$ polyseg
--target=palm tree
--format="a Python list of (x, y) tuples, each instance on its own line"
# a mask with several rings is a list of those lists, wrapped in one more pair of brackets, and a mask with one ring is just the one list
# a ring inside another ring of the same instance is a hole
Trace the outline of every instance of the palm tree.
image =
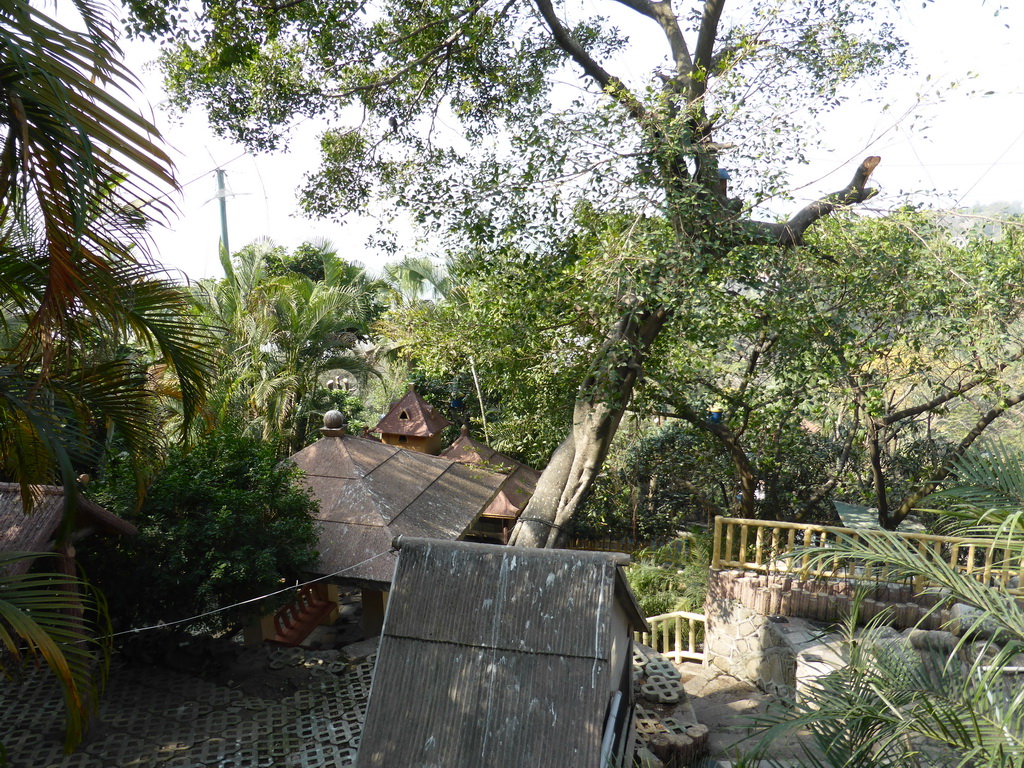
[(265, 439), (280, 442), (282, 453), (300, 449), (305, 443), (309, 417), (318, 410), (313, 394), (327, 376), (345, 373), (361, 381), (372, 371), (372, 365), (359, 346), (366, 339), (381, 285), (368, 278), (362, 268), (343, 262), (328, 243), (320, 244), (324, 281), (315, 281), (295, 271), (271, 278), (267, 268), (268, 257), (276, 250), (272, 242), (263, 240), (238, 252), (233, 260), (225, 260), (225, 279), (202, 282), (197, 289), (200, 302), (208, 309), (212, 323), (222, 329), (222, 362), (218, 393), (222, 418), (237, 413)]
[[(154, 397), (147, 362), (175, 374), (185, 417), (191, 420), (201, 406), (210, 361), (204, 332), (194, 321), (189, 297), (170, 282), (144, 254), (146, 218), (137, 202), (174, 183), (170, 160), (156, 142), (156, 130), (119, 97), (134, 81), (121, 62), (107, 8), (94, 0), (73, 0), (84, 31), (71, 30), (24, 0), (5, 0), (0, 6), (0, 124), (3, 128), (0, 162), (0, 477), (19, 482), (27, 512), (31, 507), (30, 485), (59, 479), (65, 488), (66, 511), (60, 541), (69, 534), (77, 497), (75, 460), (95, 455), (105, 436), (117, 431), (134, 457), (149, 455), (162, 439), (153, 416)], [(87, 602), (83, 617), (80, 581), (63, 575), (13, 576), (6, 560), (0, 564), (0, 647), (6, 650), (2, 671), (10, 672), (10, 660), (28, 653), (42, 657), (64, 686), (69, 745), (79, 738), (90, 706), (95, 703), (97, 625), (88, 618), (103, 614), (97, 601)], [(148, 360), (128, 353), (128, 344), (142, 349)]]
[(390, 289), (392, 307), (396, 309), (409, 306), (423, 301), (444, 298), (451, 288), (446, 268), (437, 264), (427, 257), (416, 257), (408, 256), (400, 261), (384, 265), (385, 281)]

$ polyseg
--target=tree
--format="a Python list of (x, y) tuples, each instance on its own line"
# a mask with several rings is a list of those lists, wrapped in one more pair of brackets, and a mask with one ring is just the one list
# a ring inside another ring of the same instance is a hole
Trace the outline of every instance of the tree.
[(587, 293), (590, 282), (579, 268), (583, 259), (574, 243), (566, 242), (553, 249), (528, 251), (513, 247), (501, 250), (472, 251), (451, 255), (445, 280), (450, 289), (441, 301), (400, 304), (383, 317), (377, 328), (421, 374), (454, 387), (451, 395), (463, 400), (463, 418), (489, 437), (493, 446), (534, 466), (542, 466), (559, 441), (571, 408), (575, 383), (583, 376), (588, 356), (600, 342), (595, 319), (579, 309), (593, 297)]
[[(1022, 351), (1021, 318), (1017, 287), (1024, 278), (1020, 265), (1020, 229), (1009, 224), (1000, 238), (954, 236), (947, 222), (910, 211), (884, 219), (862, 221), (855, 227), (829, 227), (831, 241), (817, 240), (822, 254), (834, 259), (846, 275), (836, 275), (831, 288), (814, 291), (820, 302), (833, 307), (821, 315), (838, 320), (827, 327), (818, 323), (820, 343), (814, 345), (818, 375), (831, 371), (832, 393), (823, 393), (817, 418), (845, 431), (847, 441), (862, 441), (871, 498), (884, 528), (897, 526), (924, 496), (934, 491), (977, 439), (1024, 399), (1020, 389)], [(894, 483), (900, 461), (922, 446), (932, 446), (934, 455), (926, 457), (919, 472)]]
[[(83, 31), (73, 31), (23, 0), (9, 0), (0, 7), (0, 124), (4, 127), (0, 162), (0, 476), (19, 482), (27, 511), (31, 508), (30, 484), (61, 481), (67, 509), (57, 541), (69, 542), (77, 499), (76, 462), (96, 460), (106, 434), (117, 431), (135, 459), (143, 461), (163, 439), (151, 416), (155, 397), (145, 364), (155, 362), (175, 377), (187, 421), (202, 407), (208, 361), (204, 332), (192, 322), (189, 297), (166, 280), (144, 254), (143, 226), (148, 215), (137, 203), (174, 184), (170, 161), (157, 142), (154, 128), (120, 97), (135, 81), (122, 64), (110, 21), (97, 3), (75, 0)], [(39, 653), (63, 687), (70, 748), (80, 737), (95, 700), (98, 673), (102, 673), (104, 644), (92, 638), (103, 630), (101, 606), (77, 579), (51, 573), (17, 578), (4, 569), (0, 584), (0, 640), (8, 653)], [(132, 359), (121, 346), (137, 344), (151, 356), (145, 360)]]
[[(864, 202), (874, 194), (867, 182), (879, 159), (865, 158), (844, 188), (801, 209), (784, 223), (752, 220), (745, 202), (724, 192), (717, 172), (724, 152), (753, 202), (778, 192), (782, 158), (800, 160), (809, 135), (802, 121), (843, 101), (843, 87), (865, 76), (882, 76), (904, 63), (904, 48), (871, 0), (790, 3), (762, 0), (726, 16), (724, 0), (712, 0), (682, 19), (669, 3), (628, 0), (608, 7), (633, 12), (662, 30), (669, 61), (654, 72), (659, 86), (612, 71), (626, 40), (597, 19), (566, 22), (571, 10), (546, 0), (423, 4), (417, 0), (340, 4), (306, 0), (272, 7), (212, 1), (190, 29), (198, 43), (178, 42), (163, 59), (173, 102), (206, 105), (215, 125), (252, 146), (268, 148), (280, 141), (285, 121), (295, 113), (338, 114), (347, 105), (359, 105), (367, 117), (357, 128), (328, 130), (323, 137), (324, 164), (304, 191), (307, 209), (329, 213), (355, 209), (374, 193), (411, 208), (417, 221), (434, 224), (480, 246), (500, 246), (517, 237), (548, 243), (565, 234), (578, 199), (636, 225), (608, 227), (604, 257), (614, 309), (602, 314), (603, 337), (577, 390), (571, 430), (553, 455), (513, 541), (520, 544), (554, 546), (591, 486), (658, 335), (690, 300), (690, 286), (725, 281), (733, 271), (735, 253), (744, 247), (800, 248), (811, 225), (840, 208)], [(177, 34), (183, 5), (129, 0), (138, 30), (155, 36)], [(459, 125), (461, 136), (448, 142), (436, 129), (439, 120)], [(559, 89), (555, 83), (581, 75), (585, 86)], [(555, 110), (553, 98), (569, 105)]]
[[(324, 279), (316, 281), (300, 272), (280, 268), (294, 261), (267, 241), (243, 248), (233, 259), (224, 259), (225, 279), (200, 283), (196, 292), (212, 323), (223, 330), (218, 394), (221, 418), (238, 420), (258, 429), (261, 438), (275, 443), (283, 456), (301, 449), (307, 442), (310, 416), (321, 406), (323, 377), (344, 371), (355, 377), (364, 378), (372, 367), (357, 345), (366, 339), (383, 285), (368, 279), (364, 270), (340, 259), (329, 244), (322, 244), (316, 252)], [(307, 265), (312, 264), (312, 245), (298, 255)], [(271, 267), (277, 268), (281, 276), (271, 277)]]
[[(635, 401), (636, 407), (680, 418), (718, 440), (733, 463), (744, 516), (786, 513), (800, 518), (834, 491), (877, 507), (882, 525), (895, 527), (918, 501), (947, 475), (952, 461), (1020, 401), (1021, 320), (1017, 286), (1021, 283), (1019, 228), (1007, 221), (999, 238), (960, 234), (946, 217), (906, 209), (883, 218), (836, 217), (816, 228), (804, 250), (781, 254), (759, 253), (746, 275), (702, 291), (692, 311), (678, 313), (675, 328), (661, 336)], [(813, 484), (802, 483), (801, 501), (779, 506), (776, 469), (796, 465), (811, 447), (815, 455), (827, 448), (833, 468)], [(767, 501), (755, 510), (753, 489), (761, 482)], [(721, 409), (714, 419), (708, 416), (712, 403)]]
[(108, 593), (112, 615), (121, 626), (133, 627), (181, 620), (210, 612), (214, 613), (173, 626), (177, 632), (189, 629), (224, 630), (267, 609), (267, 605), (252, 604), (226, 611), (218, 610), (280, 589), (282, 580), (294, 582), (315, 564), (317, 536), (312, 518), (317, 505), (297, 483), (297, 469), (279, 464), (273, 446), (252, 438), (242, 438), (229, 427), (211, 433), (189, 450), (174, 449), (150, 486), (142, 506), (136, 509), (133, 488), (123, 466), (113, 465), (97, 493), (106, 506), (139, 527), (140, 536), (116, 541), (97, 541), (81, 546), (81, 559), (98, 585)]

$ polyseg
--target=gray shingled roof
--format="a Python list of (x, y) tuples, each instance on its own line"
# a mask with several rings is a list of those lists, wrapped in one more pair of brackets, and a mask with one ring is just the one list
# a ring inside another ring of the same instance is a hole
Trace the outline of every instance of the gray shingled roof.
[(455, 442), (440, 454), (444, 457), (466, 464), (475, 464), (510, 476), (501, 491), (485, 512), (485, 516), (515, 519), (534, 493), (541, 472), (493, 449), (469, 436), (468, 429), (464, 426)]
[[(56, 486), (31, 486), (34, 502), (28, 515), (24, 512), (20, 485), (16, 483), (0, 483), (0, 552), (38, 552), (47, 550), (61, 522), (64, 511), (64, 489)], [(80, 496), (78, 500), (78, 516), (76, 528), (80, 529), (92, 525), (96, 526), (107, 532), (133, 536), (139, 532), (134, 526), (109, 512), (93, 502)], [(28, 560), (11, 567), (11, 572), (25, 572), (30, 566)]]
[(522, 768), (538, 766), (595, 766), (599, 760), (602, 733), (612, 679), (612, 611), (624, 611), (637, 629), (646, 626), (617, 566), (629, 557), (607, 553), (498, 547), (494, 545), (402, 539), (357, 765), (361, 768), (381, 766), (487, 766), (491, 768)]
[(357, 437), (324, 437), (289, 459), (306, 473), (305, 482), (318, 502), (320, 562), (316, 572), (323, 574), (337, 574), (340, 580), (384, 589), (391, 581), (396, 558), (390, 547), (395, 536), (422, 536), (452, 540), (459, 539), (494, 498), (505, 477), (483, 469)]

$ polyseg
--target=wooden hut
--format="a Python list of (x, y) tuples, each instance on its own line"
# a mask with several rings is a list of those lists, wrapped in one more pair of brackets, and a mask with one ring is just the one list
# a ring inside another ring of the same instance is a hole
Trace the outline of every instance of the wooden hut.
[(395, 543), (399, 554), (357, 761), (357, 768), (449, 766), (485, 766), (492, 768), (605, 768), (631, 765), (633, 751), (632, 632), (647, 627), (619, 566), (629, 562), (626, 555), (577, 551), (496, 547), (484, 544), (403, 538)]
[(441, 447), (441, 432), (452, 423), (439, 413), (417, 393), (411, 384), (406, 394), (399, 400), (393, 403), (389, 411), (371, 431), (379, 434), (382, 443), (432, 455), (439, 455)]

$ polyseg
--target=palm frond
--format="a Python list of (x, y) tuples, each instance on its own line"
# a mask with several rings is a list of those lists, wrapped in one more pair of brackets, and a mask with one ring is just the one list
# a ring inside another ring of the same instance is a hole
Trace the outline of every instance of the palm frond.
[(0, 655), (0, 671), (9, 678), (17, 675), (22, 665), (37, 659), (45, 663), (61, 683), (67, 720), (65, 747), (69, 750), (80, 741), (90, 713), (98, 703), (98, 695), (109, 658), (110, 629), (103, 600), (86, 582), (62, 573), (12, 573), (11, 569), (22, 563), (40, 558), (52, 558), (52, 553), (32, 553), (0, 552), (0, 647), (6, 652)]

